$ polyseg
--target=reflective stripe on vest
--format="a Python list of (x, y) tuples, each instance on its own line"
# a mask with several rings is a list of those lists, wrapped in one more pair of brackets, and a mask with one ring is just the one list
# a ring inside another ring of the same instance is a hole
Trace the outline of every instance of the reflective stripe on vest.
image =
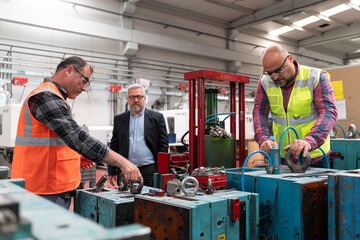
[[(64, 146), (66, 145), (64, 141), (58, 137), (32, 137), (32, 125), (30, 111), (27, 104), (24, 104), (24, 117), (25, 121), (24, 132), (24, 136), (16, 136), (15, 144), (19, 145), (30, 146)], [(62, 95), (52, 88), (48, 87), (40, 89), (39, 89), (35, 91), (30, 95), (29, 95), (25, 101), (26, 102), (27, 102), (29, 98), (41, 92), (50, 92), (57, 95), (65, 101), (65, 100)]]
[[(288, 103), (287, 112), (285, 112), (283, 105), (283, 96), (281, 90), (269, 76), (263, 76), (261, 83), (267, 95), (273, 120), (273, 130), (275, 139), (278, 143), (282, 132), (286, 127), (291, 126), (297, 131), (300, 139), (304, 138), (314, 125), (318, 117), (316, 111), (313, 101), (313, 92), (319, 81), (321, 70), (304, 66), (300, 66), (300, 72), (296, 80)], [(296, 138), (295, 134), (291, 130), (286, 134), (284, 134), (281, 148), (282, 149)], [(329, 135), (327, 139), (321, 147), (327, 153), (330, 149)], [(317, 149), (311, 153), (312, 158), (323, 155), (321, 151)], [(285, 152), (281, 150), (281, 156), (285, 158)]]

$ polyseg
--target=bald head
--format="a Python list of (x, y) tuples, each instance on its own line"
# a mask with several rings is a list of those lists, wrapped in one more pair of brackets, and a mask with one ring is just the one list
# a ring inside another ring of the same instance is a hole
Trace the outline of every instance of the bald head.
[(263, 68), (267, 75), (269, 75), (276, 85), (281, 86), (279, 87), (284, 87), (293, 80), (296, 74), (296, 69), (293, 63), (293, 58), (291, 54), (289, 54), (287, 50), (283, 47), (277, 44), (274, 44), (267, 47), (264, 51), (262, 57), (262, 64)]
[(268, 61), (275, 58), (279, 58), (284, 59), (288, 55), (288, 51), (283, 47), (282, 46), (277, 44), (273, 44), (273, 45), (268, 46), (264, 51), (262, 55), (262, 63), (264, 63), (264, 61)]

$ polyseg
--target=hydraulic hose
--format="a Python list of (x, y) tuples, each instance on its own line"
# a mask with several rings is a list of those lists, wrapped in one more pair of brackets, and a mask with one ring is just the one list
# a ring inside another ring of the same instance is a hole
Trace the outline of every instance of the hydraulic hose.
[(297, 131), (292, 127), (288, 127), (284, 129), (280, 137), (279, 142), (279, 165), (281, 165), (281, 147), (282, 139), (287, 130), (291, 129), (292, 130), (293, 130), (295, 134), (297, 139), (299, 139), (299, 137)]
[(338, 124), (335, 125), (337, 126), (342, 130), (344, 137), (345, 140), (346, 136), (344, 129)]
[(245, 167), (249, 158), (254, 154), (257, 153), (261, 153), (263, 154), (268, 158), (270, 166), (271, 168), (273, 165), (269, 155), (265, 152), (260, 150), (252, 152), (250, 155), (248, 155), (244, 162), (243, 166), (242, 167), (241, 179), (242, 183), (242, 191), (246, 191), (243, 189), (245, 188), (244, 185), (244, 177)]

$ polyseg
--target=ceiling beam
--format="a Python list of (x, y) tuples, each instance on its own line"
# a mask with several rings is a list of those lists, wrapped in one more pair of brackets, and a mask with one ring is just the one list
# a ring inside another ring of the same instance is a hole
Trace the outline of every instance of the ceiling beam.
[(327, 22), (332, 23), (338, 26), (343, 27), (347, 27), (346, 24), (342, 23), (337, 20), (333, 19), (335, 18), (325, 16), (321, 14), (318, 12), (311, 10), (306, 10), (305, 13), (311, 16), (311, 15), (316, 16), (323, 20)]
[(360, 52), (355, 53), (347, 54), (346, 57), (347, 60), (357, 59), (360, 58)]
[(351, 24), (345, 28), (341, 28), (341, 27), (334, 29), (324, 33), (320, 36), (316, 36), (299, 41), (298, 46), (303, 47), (315, 46), (326, 43), (327, 42), (335, 42), (339, 41), (353, 38), (358, 37), (360, 36), (359, 21), (358, 21)]
[(145, 8), (171, 15), (177, 16), (194, 20), (200, 22), (208, 24), (219, 27), (226, 28), (228, 27), (228, 22), (224, 20), (213, 17), (199, 13), (188, 10), (186, 10), (158, 2), (154, 0), (142, 0), (138, 2), (137, 1), (136, 6)]
[(124, 42), (132, 42), (140, 45), (172, 51), (185, 53), (192, 55), (196, 55), (229, 61), (238, 61), (241, 54), (240, 60), (245, 54), (234, 50), (230, 50), (225, 48), (208, 45), (191, 40), (178, 39), (178, 38), (166, 35), (156, 34), (138, 30), (128, 29), (117, 26), (81, 19), (75, 17), (65, 16), (58, 13), (50, 12), (45, 12), (40, 9), (34, 9), (30, 12), (25, 8), (17, 8), (14, 2), (0, 2), (0, 20), (31, 26), (33, 26), (53, 30), (77, 34), (105, 39), (109, 39)]
[(234, 9), (240, 11), (249, 15), (251, 15), (255, 13), (255, 11), (251, 9), (241, 6), (231, 3), (226, 2), (222, 0), (205, 0), (207, 1), (220, 6), (225, 7), (232, 9)]
[(273, 4), (267, 8), (264, 8), (257, 11), (252, 15), (239, 18), (239, 19), (230, 22), (229, 29), (237, 29), (239, 30), (248, 28), (268, 21), (272, 21), (280, 18), (286, 15), (293, 14), (308, 8), (313, 8), (316, 4), (329, 3), (329, 0), (311, 0), (303, 1), (293, 0), (284, 1), (276, 4)]

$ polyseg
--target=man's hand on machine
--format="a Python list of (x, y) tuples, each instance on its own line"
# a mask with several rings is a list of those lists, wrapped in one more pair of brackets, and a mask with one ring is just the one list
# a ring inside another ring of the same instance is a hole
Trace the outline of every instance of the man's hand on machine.
[(278, 146), (276, 142), (271, 140), (266, 140), (268, 141), (264, 141), (260, 146), (259, 150), (266, 152), (268, 154), (270, 154), (270, 148), (275, 148), (273, 147), (277, 148)]
[(295, 139), (290, 145), (287, 146), (282, 150), (286, 151), (290, 150), (293, 157), (297, 159), (298, 159), (302, 151), (303, 151), (303, 157), (306, 157), (309, 151), (310, 152), (312, 150), (311, 145), (307, 142), (303, 140), (299, 140)]

